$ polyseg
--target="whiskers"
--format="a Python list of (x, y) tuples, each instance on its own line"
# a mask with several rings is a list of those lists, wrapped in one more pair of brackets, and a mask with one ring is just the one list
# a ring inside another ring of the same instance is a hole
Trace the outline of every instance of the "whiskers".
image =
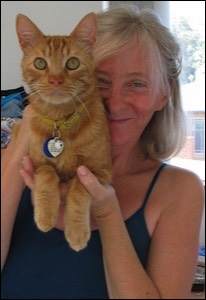
[(46, 84), (32, 83), (30, 86), (31, 94), (30, 92), (31, 97), (33, 97), (32, 101), (34, 102), (37, 101), (42, 101), (48, 104), (49, 106), (49, 104), (53, 105), (58, 106), (62, 104), (67, 105), (71, 99), (70, 98), (66, 92), (66, 91), (61, 88), (52, 88)]
[(30, 95), (33, 96), (40, 93), (41, 91), (42, 88), (43, 90), (43, 85), (41, 85), (38, 83), (33, 83), (29, 85), (30, 89)]
[(88, 117), (92, 123), (92, 119), (88, 110), (85, 105), (77, 95), (75, 96), (80, 103), (82, 105), (88, 116)]
[(39, 94), (39, 96), (39, 97), (36, 97), (39, 93), (40, 95), (40, 90), (39, 84), (35, 84), (37, 83), (33, 84), (29, 86), (30, 90), (29, 93), (28, 98), (32, 98), (32, 101), (35, 102), (39, 101), (40, 96)]
[[(109, 113), (109, 112), (105, 104), (104, 98), (102, 104), (103, 105), (103, 109), (106, 116), (108, 119)], [(83, 93), (88, 97), (90, 96), (84, 91), (81, 92)]]
[[(76, 103), (75, 98), (78, 101), (86, 112), (90, 121), (92, 122), (92, 119), (88, 110), (86, 106), (81, 99), (75, 92), (75, 90), (73, 90), (71, 91), (70, 89), (69, 94), (73, 103), (76, 109)], [(87, 93), (83, 92), (88, 98), (90, 96)]]
[(22, 97), (22, 102), (25, 107), (28, 103), (29, 95), (29, 94), (26, 93), (25, 90), (23, 90), (17, 93)]
[[(76, 111), (78, 104), (78, 102), (86, 113), (91, 123), (92, 122), (93, 122), (89, 111), (86, 106), (84, 102), (85, 102), (80, 95), (77, 94), (77, 91), (73, 86), (72, 89), (71, 86), (64, 89), (64, 95), (61, 103), (57, 101), (57, 102), (54, 104), (58, 106), (58, 104), (63, 104), (63, 103), (67, 105), (68, 104), (71, 108), (71, 104), (73, 107)], [(30, 85), (30, 96), (34, 98), (32, 100), (34, 103), (35, 101), (39, 101), (40, 99), (44, 100), (44, 94), (45, 92), (45, 96), (49, 99), (50, 97), (51, 104), (53, 102), (49, 95), (47, 97), (46, 94), (46, 87), (42, 84), (37, 83), (33, 83), (31, 84)], [(83, 98), (88, 98), (89, 96), (89, 94), (84, 91), (81, 91), (82, 95), (83, 93)], [(49, 100), (46, 101), (49, 102)]]

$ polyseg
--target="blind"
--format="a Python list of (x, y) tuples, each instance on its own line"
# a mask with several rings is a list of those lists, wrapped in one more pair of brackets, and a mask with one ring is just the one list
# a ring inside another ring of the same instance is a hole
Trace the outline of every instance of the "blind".
[(113, 6), (123, 4), (134, 4), (138, 6), (140, 10), (141, 9), (146, 8), (154, 9), (154, 1), (109, 1), (109, 6)]

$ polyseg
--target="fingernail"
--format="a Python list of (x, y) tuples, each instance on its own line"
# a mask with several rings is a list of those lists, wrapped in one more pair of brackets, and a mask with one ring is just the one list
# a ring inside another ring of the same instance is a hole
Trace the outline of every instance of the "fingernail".
[(82, 166), (78, 168), (78, 174), (82, 176), (85, 176), (87, 174), (87, 170), (86, 167)]
[(22, 163), (24, 166), (25, 162), (25, 155), (22, 159)]

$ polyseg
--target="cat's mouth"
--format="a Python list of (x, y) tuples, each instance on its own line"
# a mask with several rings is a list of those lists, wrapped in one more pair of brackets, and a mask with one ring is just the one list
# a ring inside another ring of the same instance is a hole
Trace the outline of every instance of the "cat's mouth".
[(56, 104), (56, 105), (64, 103), (65, 104), (67, 104), (71, 102), (72, 100), (72, 98), (67, 94), (68, 95), (64, 95), (66, 94), (59, 91), (52, 91), (52, 92), (41, 94), (41, 96), (42, 100), (49, 104)]
[(51, 97), (55, 96), (53, 97), (58, 96), (65, 96), (65, 93), (63, 92), (59, 89), (53, 88), (55, 89), (53, 89), (49, 92), (48, 93), (49, 96)]

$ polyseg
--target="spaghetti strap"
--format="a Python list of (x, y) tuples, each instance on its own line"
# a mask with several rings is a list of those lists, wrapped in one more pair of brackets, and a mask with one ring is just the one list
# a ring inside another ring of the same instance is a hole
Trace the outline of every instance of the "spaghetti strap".
[(162, 163), (156, 172), (151, 182), (146, 194), (145, 198), (143, 202), (142, 208), (144, 209), (145, 206), (150, 195), (157, 180), (163, 168), (167, 165), (166, 163)]

